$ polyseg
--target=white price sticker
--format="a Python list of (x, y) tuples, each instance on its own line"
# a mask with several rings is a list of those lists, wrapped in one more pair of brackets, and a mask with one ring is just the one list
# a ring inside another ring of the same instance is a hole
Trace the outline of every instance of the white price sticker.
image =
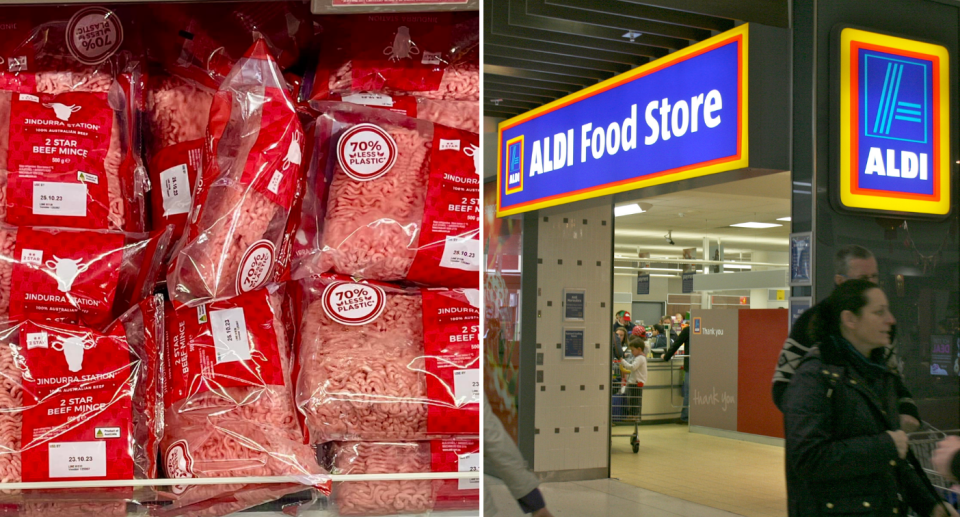
[(387, 95), (372, 93), (358, 93), (343, 96), (342, 101), (344, 102), (368, 106), (387, 107), (394, 107), (394, 102), (393, 98)]
[(48, 334), (45, 332), (40, 332), (36, 333), (27, 333), (27, 349), (30, 350), (38, 348), (43, 348), (45, 349), (49, 347), (48, 340)]
[(454, 394), (459, 406), (480, 402), (480, 371), (476, 368), (468, 369), (454, 371)]
[(447, 236), (444, 249), (440, 263), (440, 267), (465, 270), (466, 271), (479, 271), (480, 267), (479, 239), (462, 238), (455, 236)]
[(21, 93), (19, 96), (19, 100), (22, 101), (27, 101), (37, 103), (41, 102), (40, 101), (39, 97), (35, 96), (36, 95), (25, 94)]
[(273, 175), (270, 182), (267, 187), (269, 191), (276, 195), (278, 192), (279, 187), (283, 179), (283, 175), (280, 171), (276, 171)]
[(430, 52), (424, 51), (422, 59), (422, 64), (427, 65), (441, 65), (441, 53), (437, 52)]
[(91, 441), (89, 442), (48, 443), (49, 461), (49, 478), (102, 477), (106, 476), (106, 441)]
[(187, 165), (183, 164), (166, 169), (160, 173), (161, 187), (161, 193), (163, 201), (164, 216), (167, 217), (174, 215), (188, 213), (191, 207), (191, 194), (189, 186), (189, 179)]
[(251, 360), (251, 353), (244, 316), (242, 308), (229, 309), (210, 311), (209, 314), (217, 357), (217, 364), (247, 360)]
[(40, 215), (85, 217), (87, 206), (87, 185), (83, 183), (38, 182), (33, 182), (33, 215)]
[[(480, 473), (480, 454), (476, 453), (470, 453), (466, 454), (458, 455), (458, 472), (473, 472)], [(477, 478), (469, 478), (459, 479), (458, 490), (476, 490), (480, 488), (480, 480), (478, 476)]]

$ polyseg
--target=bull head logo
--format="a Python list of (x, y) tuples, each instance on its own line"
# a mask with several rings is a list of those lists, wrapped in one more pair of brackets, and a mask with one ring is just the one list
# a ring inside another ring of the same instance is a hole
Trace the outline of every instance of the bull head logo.
[(410, 35), (409, 28), (405, 26), (400, 26), (394, 38), (393, 45), (385, 48), (383, 54), (389, 56), (389, 61), (398, 61), (401, 59), (408, 59), (412, 56), (420, 54), (420, 49), (412, 40)]
[(283, 161), (283, 170), (287, 169), (292, 164), (299, 166), (301, 165), (302, 157), (303, 135), (297, 130), (294, 134), (286, 155)]
[(52, 103), (50, 104), (44, 104), (43, 106), (54, 110), (56, 117), (62, 121), (67, 122), (72, 114), (80, 110), (82, 106), (74, 105), (65, 105), (61, 103)]
[(52, 347), (55, 351), (62, 351), (67, 361), (68, 367), (71, 372), (78, 372), (82, 369), (82, 365), (85, 351), (95, 347), (95, 342), (80, 336), (72, 336), (65, 339), (57, 338)]
[(66, 293), (70, 291), (75, 280), (88, 266), (83, 264), (79, 260), (71, 259), (62, 259), (54, 255), (54, 259), (46, 261), (45, 266), (53, 271), (58, 283), (58, 289), (62, 292)]
[(475, 171), (474, 172), (478, 174), (480, 173), (479, 159), (480, 157), (479, 148), (472, 144), (468, 144), (464, 149), (464, 153), (468, 156), (473, 158), (473, 162)]

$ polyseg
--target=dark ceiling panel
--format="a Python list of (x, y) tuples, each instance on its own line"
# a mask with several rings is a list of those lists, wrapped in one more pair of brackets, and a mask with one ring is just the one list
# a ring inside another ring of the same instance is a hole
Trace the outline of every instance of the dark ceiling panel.
[(649, 58), (635, 55), (581, 47), (569, 44), (552, 43), (534, 40), (495, 35), (487, 33), (485, 37), (484, 48), (488, 49), (490, 45), (497, 45), (516, 49), (520, 48), (566, 56), (580, 57), (600, 61), (638, 66), (647, 62)]
[(500, 99), (495, 96), (489, 96), (485, 95), (484, 103), (501, 107), (521, 109), (524, 112), (535, 109), (541, 105), (536, 103), (523, 102), (505, 98)]
[[(627, 17), (620, 13), (607, 13), (600, 11), (589, 11), (581, 9), (546, 4), (544, 0), (526, 0), (527, 12), (533, 15), (564, 19), (586, 24), (617, 29), (617, 36), (621, 38), (626, 30), (643, 33), (645, 35), (653, 35), (676, 39), (678, 46), (673, 48), (684, 48), (690, 40), (699, 41), (711, 37), (710, 31), (691, 27), (656, 22), (637, 18)], [(590, 6), (590, 2), (583, 2), (582, 6)]]
[(509, 91), (509, 85), (500, 85), (485, 83), (484, 88), (485, 96), (492, 98), (509, 98), (523, 101), (536, 103), (538, 106), (549, 102), (563, 95), (553, 96), (532, 95), (531, 90), (520, 87), (516, 88), (522, 92), (515, 91)]
[[(513, 117), (620, 74), (731, 28), (743, 18), (730, 13), (752, 12), (750, 22), (770, 19), (787, 0), (739, 0), (732, 2), (707, 0), (484, 0), (484, 115), (498, 117)], [(750, 4), (750, 9), (728, 6), (737, 3)], [(639, 33), (624, 37), (627, 32)]]
[(520, 68), (509, 65), (499, 65), (496, 61), (502, 59), (493, 57), (485, 58), (485, 65), (484, 72), (490, 71), (490, 73), (512, 77), (531, 79), (547, 82), (555, 82), (559, 84), (579, 86), (574, 91), (580, 90), (597, 82), (596, 79), (566, 75), (555, 72), (545, 72), (541, 70), (532, 70), (528, 68)]
[(728, 0), (724, 1), (710, 0), (623, 0), (627, 2), (649, 5), (721, 18), (731, 19), (759, 23), (776, 27), (787, 28), (789, 24), (789, 0)]
[(616, 14), (627, 17), (648, 20), (657, 20), (665, 23), (679, 25), (711, 31), (723, 32), (734, 27), (734, 21), (686, 12), (617, 0), (594, 0), (587, 2), (580, 0), (545, 0), (546, 4), (587, 10), (611, 14)]
[[(616, 42), (625, 41), (623, 29), (610, 29), (563, 19), (532, 15), (529, 11), (527, 3), (530, 0), (506, 0), (509, 5), (509, 25), (544, 30), (564, 34), (578, 34), (594, 38), (611, 40)], [(641, 44), (669, 50), (673, 50), (686, 47), (688, 42), (678, 39), (645, 34), (636, 37), (635, 42)]]
[(556, 55), (528, 49), (523, 52), (517, 52), (514, 48), (490, 44), (488, 41), (484, 47), (484, 56), (491, 57), (514, 58), (548, 64), (553, 64), (611, 73), (615, 75), (625, 72), (634, 67), (628, 65), (618, 64), (586, 58)]
[(509, 36), (546, 42), (574, 45), (587, 49), (603, 50), (631, 55), (657, 58), (665, 55), (669, 52), (665, 49), (630, 42), (625, 39), (621, 41), (613, 41), (583, 36), (578, 34), (563, 34), (554, 32), (511, 25), (510, 21), (509, 0), (490, 0), (485, 3), (485, 34)]

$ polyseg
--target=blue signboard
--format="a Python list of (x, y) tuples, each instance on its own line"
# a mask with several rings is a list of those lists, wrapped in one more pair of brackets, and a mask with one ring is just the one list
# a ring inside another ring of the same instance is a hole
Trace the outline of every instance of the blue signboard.
[(949, 55), (945, 47), (845, 27), (840, 34), (840, 136), (839, 199), (842, 209), (941, 216), (947, 214), (950, 208), (949, 77)]
[(792, 328), (797, 319), (806, 311), (811, 307), (811, 297), (791, 297), (789, 301), (789, 307), (790, 315), (789, 328)]
[(637, 295), (650, 295), (650, 274), (638, 274), (637, 281)]
[(747, 109), (748, 25), (742, 26), (504, 122), (499, 127), (497, 214), (503, 216), (584, 199), (748, 166)]
[(563, 328), (564, 338), (563, 359), (584, 359), (584, 340), (585, 330), (581, 328), (577, 329)]
[(584, 321), (585, 317), (585, 290), (581, 289), (564, 289), (564, 321)]
[(693, 293), (694, 291), (693, 283), (694, 281), (695, 272), (683, 272), (682, 275), (682, 293), (684, 294)]

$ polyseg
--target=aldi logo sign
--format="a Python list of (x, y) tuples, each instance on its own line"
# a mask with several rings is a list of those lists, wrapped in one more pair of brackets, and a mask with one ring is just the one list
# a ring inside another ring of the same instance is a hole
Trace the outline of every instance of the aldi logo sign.
[(840, 30), (840, 145), (839, 182), (835, 182), (840, 207), (851, 210), (891, 213), (904, 215), (944, 216), (950, 211), (949, 85), (949, 53), (941, 46), (849, 28)]
[(520, 136), (507, 142), (507, 156), (508, 162), (505, 171), (506, 177), (504, 181), (506, 185), (506, 193), (511, 194), (521, 192), (523, 188), (524, 162), (523, 163), (524, 143), (524, 137)]

